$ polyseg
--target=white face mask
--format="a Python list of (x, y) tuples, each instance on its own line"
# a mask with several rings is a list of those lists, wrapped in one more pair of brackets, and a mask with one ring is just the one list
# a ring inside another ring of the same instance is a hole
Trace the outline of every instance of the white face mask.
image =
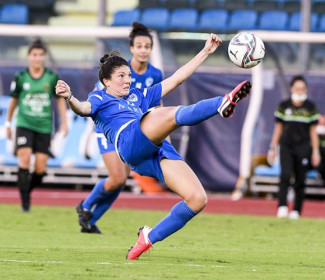
[(307, 93), (302, 94), (292, 93), (291, 98), (294, 102), (299, 102), (297, 103), (304, 102), (307, 98)]

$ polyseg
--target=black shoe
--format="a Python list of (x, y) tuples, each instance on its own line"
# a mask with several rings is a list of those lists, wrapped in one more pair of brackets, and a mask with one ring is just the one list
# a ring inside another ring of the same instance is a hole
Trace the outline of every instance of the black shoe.
[(22, 212), (29, 212), (30, 208), (30, 194), (29, 192), (24, 190), (20, 190), (21, 202), (22, 208)]
[(79, 218), (79, 225), (83, 228), (87, 230), (90, 230), (91, 228), (90, 221), (92, 217), (92, 215), (91, 211), (84, 210), (82, 206), (83, 201), (82, 201), (77, 205), (76, 210), (77, 211)]
[(99, 228), (95, 225), (91, 225), (90, 229), (87, 229), (83, 227), (81, 227), (81, 232), (84, 233), (89, 233), (102, 234), (102, 233)]

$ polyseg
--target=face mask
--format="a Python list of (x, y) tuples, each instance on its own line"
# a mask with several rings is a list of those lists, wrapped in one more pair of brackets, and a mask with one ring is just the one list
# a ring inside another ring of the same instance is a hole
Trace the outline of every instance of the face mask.
[(298, 102), (299, 103), (305, 101), (307, 99), (307, 95), (306, 93), (302, 94), (292, 93), (291, 98), (294, 102)]

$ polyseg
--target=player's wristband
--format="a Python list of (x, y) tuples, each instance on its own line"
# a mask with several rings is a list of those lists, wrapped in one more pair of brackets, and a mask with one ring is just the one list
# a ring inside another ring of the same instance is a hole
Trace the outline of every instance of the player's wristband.
[(269, 149), (270, 150), (274, 150), (277, 149), (273, 146), (270, 146)]
[(68, 102), (70, 102), (73, 96), (71, 92), (69, 96), (70, 97), (63, 98)]
[(11, 122), (9, 121), (5, 121), (5, 127), (7, 128), (11, 127)]
[(320, 154), (320, 153), (319, 149), (316, 149), (312, 150), (313, 154)]

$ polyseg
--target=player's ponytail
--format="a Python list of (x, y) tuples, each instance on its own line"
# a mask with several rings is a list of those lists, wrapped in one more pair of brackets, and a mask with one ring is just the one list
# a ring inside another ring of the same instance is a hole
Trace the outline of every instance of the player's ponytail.
[(46, 52), (47, 54), (47, 49), (46, 45), (40, 38), (36, 38), (28, 47), (28, 54), (30, 54), (30, 52), (34, 49), (43, 49), (45, 54)]
[(103, 78), (104, 79), (111, 79), (111, 74), (114, 72), (115, 68), (125, 65), (125, 66), (129, 66), (127, 61), (123, 58), (121, 56), (118, 50), (114, 50), (109, 53), (104, 55), (100, 60), (99, 71), (99, 79), (104, 86)]
[(131, 32), (130, 33), (129, 37), (130, 39), (130, 46), (132, 46), (134, 45), (134, 41), (135, 37), (140, 36), (146, 36), (150, 38), (151, 42), (151, 46), (153, 45), (153, 41), (152, 36), (149, 29), (144, 25), (138, 22), (133, 22), (132, 27), (133, 27)]

